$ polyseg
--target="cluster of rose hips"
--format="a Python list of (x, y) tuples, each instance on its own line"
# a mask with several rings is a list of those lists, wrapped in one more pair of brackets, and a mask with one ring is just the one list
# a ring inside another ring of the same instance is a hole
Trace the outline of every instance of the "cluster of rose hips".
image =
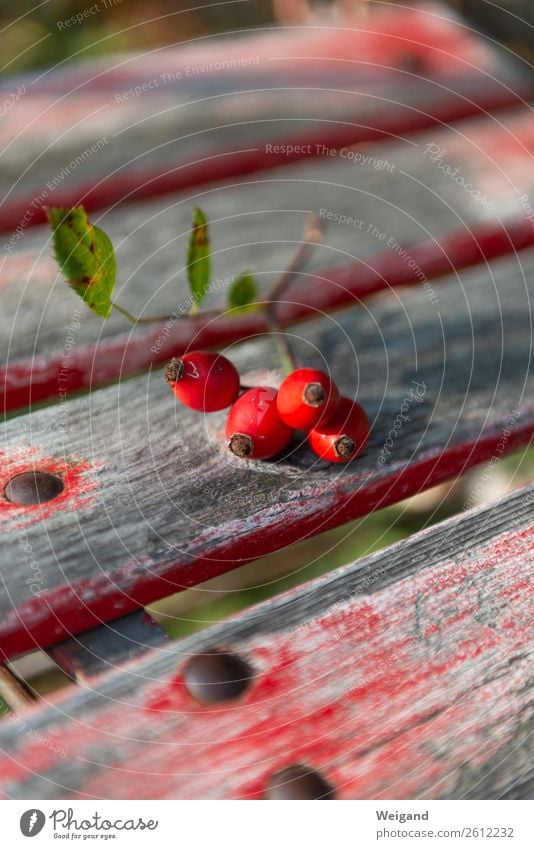
[(360, 405), (346, 397), (340, 397), (337, 386), (325, 372), (311, 368), (298, 368), (286, 377), (278, 390), (264, 386), (242, 389), (237, 369), (225, 356), (213, 352), (194, 351), (170, 362), (165, 369), (166, 378), (178, 399), (187, 406), (197, 411), (214, 412), (231, 406), (226, 423), (226, 436), (230, 452), (241, 458), (263, 460), (277, 455), (287, 447), (295, 430), (307, 431), (310, 448), (322, 459), (338, 463), (346, 462), (354, 458), (364, 449), (370, 435), (370, 424), (366, 414)]

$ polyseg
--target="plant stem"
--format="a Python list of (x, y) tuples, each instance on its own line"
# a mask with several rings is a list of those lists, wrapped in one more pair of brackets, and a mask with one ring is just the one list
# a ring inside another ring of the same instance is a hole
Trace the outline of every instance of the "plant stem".
[(290, 344), (286, 334), (282, 332), (277, 321), (273, 320), (269, 310), (267, 310), (266, 315), (269, 329), (273, 336), (274, 341), (277, 347), (283, 370), (287, 375), (299, 367), (298, 360)]
[(116, 302), (112, 302), (112, 307), (123, 315), (133, 324), (144, 324), (163, 323), (172, 320), (179, 320), (192, 318), (197, 319), (213, 318), (222, 315), (222, 311), (216, 310), (200, 312), (197, 308), (196, 312), (191, 311), (187, 313), (183, 313), (163, 316), (137, 317), (132, 314)]
[(140, 319), (134, 316), (125, 309), (120, 306), (115, 302), (112, 302), (112, 307), (117, 311), (126, 317), (130, 322), (134, 324), (139, 323)]
[(313, 212), (307, 219), (301, 242), (295, 251), (288, 265), (275, 282), (269, 294), (269, 301), (274, 302), (278, 301), (291, 281), (292, 276), (300, 272), (309, 255), (317, 245), (322, 242), (324, 235), (321, 222), (318, 216)]
[(283, 367), (287, 374), (299, 367), (298, 361), (290, 344), (286, 334), (282, 332), (276, 311), (277, 306), (294, 275), (300, 272), (309, 255), (315, 246), (323, 240), (323, 232), (320, 220), (317, 215), (311, 214), (307, 220), (302, 241), (295, 251), (288, 265), (275, 282), (270, 292), (265, 311), (269, 328), (274, 335)]
[[(293, 276), (299, 272), (316, 244), (322, 241), (323, 231), (319, 217), (315, 214), (311, 214), (307, 220), (301, 243), (295, 251), (288, 265), (275, 282), (268, 296), (268, 301), (263, 309), (266, 315), (269, 328), (276, 336), (277, 342), (284, 365), (292, 370), (297, 364), (288, 342), (281, 331), (276, 314), (276, 304), (280, 299)], [(164, 323), (171, 320), (216, 318), (225, 314), (228, 310), (221, 310), (201, 311), (197, 302), (193, 301), (190, 312), (163, 316), (137, 317), (116, 302), (112, 302), (112, 307), (121, 314), (133, 324), (141, 324)]]

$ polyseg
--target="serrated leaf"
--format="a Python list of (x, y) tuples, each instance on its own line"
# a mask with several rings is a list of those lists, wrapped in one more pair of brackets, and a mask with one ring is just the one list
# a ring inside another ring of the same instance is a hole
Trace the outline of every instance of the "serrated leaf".
[(257, 286), (256, 281), (252, 274), (247, 272), (240, 275), (231, 284), (228, 294), (228, 306), (232, 308), (242, 308), (247, 307), (253, 303), (256, 299), (257, 293)]
[(188, 278), (192, 295), (197, 306), (202, 302), (210, 282), (211, 264), (211, 248), (208, 233), (208, 220), (201, 209), (195, 208), (193, 215), (193, 224), (189, 242), (187, 264)]
[(53, 244), (55, 257), (68, 282), (90, 308), (100, 317), (107, 318), (110, 314), (112, 307), (111, 299), (116, 277), (116, 261), (112, 244), (108, 236), (100, 229), (89, 222), (84, 208), (80, 206), (71, 209), (53, 208), (46, 210), (53, 232)]

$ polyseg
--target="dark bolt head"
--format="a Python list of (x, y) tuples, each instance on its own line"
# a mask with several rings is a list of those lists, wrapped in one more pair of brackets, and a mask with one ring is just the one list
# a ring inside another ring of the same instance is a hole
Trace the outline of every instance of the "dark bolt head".
[(33, 471), (19, 474), (10, 479), (4, 490), (5, 497), (12, 503), (24, 506), (34, 505), (50, 501), (58, 496), (64, 490), (64, 484), (58, 476), (47, 472)]
[(297, 800), (334, 799), (334, 789), (322, 776), (319, 772), (305, 765), (298, 764), (290, 766), (275, 773), (271, 776), (267, 783), (266, 798), (270, 800)]
[(189, 659), (184, 670), (184, 681), (189, 692), (196, 700), (204, 704), (215, 704), (235, 700), (245, 692), (252, 685), (254, 674), (249, 664), (235, 654), (219, 650), (214, 650), (210, 653), (195, 655)]

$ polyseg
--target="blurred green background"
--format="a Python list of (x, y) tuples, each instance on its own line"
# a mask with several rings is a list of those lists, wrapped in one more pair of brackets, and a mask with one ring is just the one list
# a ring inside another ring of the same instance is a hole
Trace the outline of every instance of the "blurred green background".
[[(355, 17), (368, 15), (392, 5), (392, 1), (368, 0), (292, 0), (229, 0), (215, 4), (209, 0), (151, 0), (149, 4), (138, 0), (20, 0), (0, 0), (0, 29), (3, 33), (0, 72), (4, 74), (25, 71), (67, 60), (73, 61), (123, 51), (147, 50), (154, 47), (180, 43), (203, 35), (243, 29), (276, 23), (283, 24), (325, 23), (330, 20), (338, 25), (344, 16)], [(465, 14), (472, 23), (527, 57), (534, 58), (534, 32), (529, 25), (534, 25), (534, 0), (440, 0)], [(61, 26), (62, 22), (83, 11), (88, 13), (81, 25)]]
[[(38, 67), (49, 66), (67, 59), (74, 61), (122, 51), (143, 51), (160, 45), (177, 44), (206, 34), (257, 26), (272, 21), (272, 0), (250, 0), (217, 4), (183, 0), (151, 0), (150, 4), (137, 0), (51, 0), (39, 3), (31, 0), (0, 0), (0, 29), (5, 30), (2, 45), (1, 68), (3, 74), (25, 71)], [(87, 15), (81, 24), (65, 25), (65, 21), (86, 10)]]

